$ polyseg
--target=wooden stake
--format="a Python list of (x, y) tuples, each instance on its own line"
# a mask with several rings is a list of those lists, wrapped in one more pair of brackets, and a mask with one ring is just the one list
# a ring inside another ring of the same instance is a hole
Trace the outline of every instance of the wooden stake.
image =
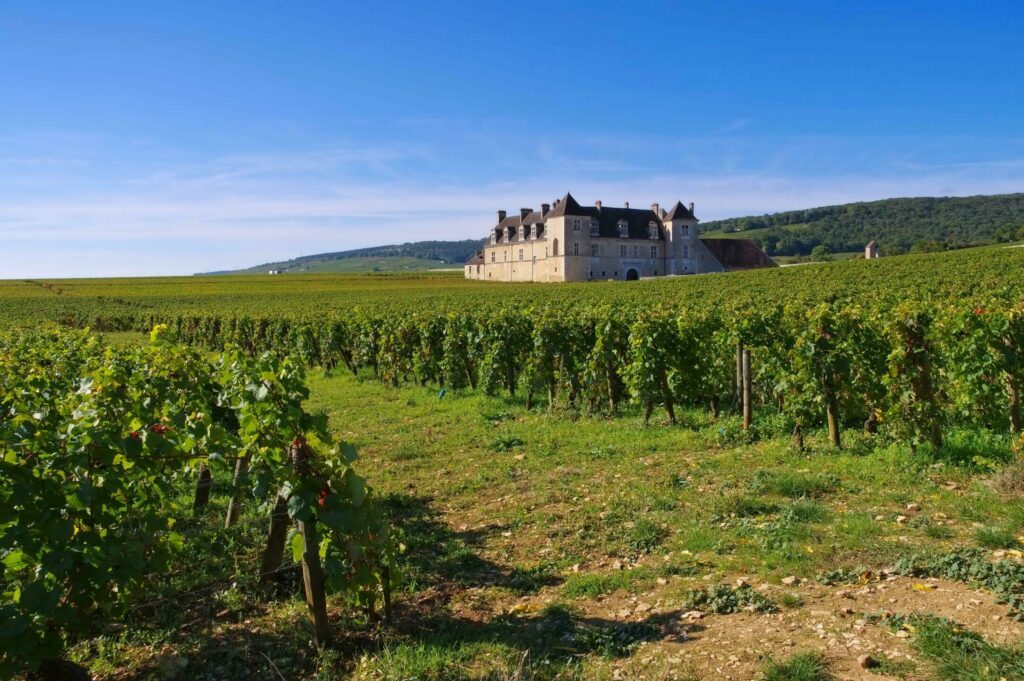
[[(298, 527), (303, 539), (302, 568), (306, 600), (314, 627), (314, 641), (317, 647), (323, 648), (329, 641), (330, 631), (327, 615), (324, 576), (319, 554), (319, 538), (315, 520), (298, 520)], [(292, 459), (300, 478), (308, 480), (311, 476), (308, 445), (303, 441), (292, 447)]]
[(742, 362), (743, 350), (743, 345), (741, 341), (737, 343), (736, 352), (736, 368), (733, 380), (734, 408), (741, 408), (742, 402), (743, 368)]
[(830, 395), (826, 402), (826, 413), (829, 433), (829, 437), (831, 445), (837, 448), (841, 448), (841, 441), (839, 421), (839, 408), (838, 401), (834, 395)]
[(201, 467), (196, 488), (193, 511), (195, 515), (200, 515), (208, 504), (213, 483), (212, 474), (208, 467), (204, 463)]
[(267, 543), (262, 558), (260, 572), (260, 582), (264, 584), (270, 583), (275, 580), (283, 562), (286, 541), (289, 523), (289, 519), (287, 507), (287, 500), (283, 495), (278, 495), (271, 516), (270, 528)]
[(747, 349), (743, 349), (741, 363), (742, 391), (743, 429), (748, 431), (751, 427), (752, 415), (752, 380), (750, 368), (750, 351)]
[(383, 595), (383, 610), (384, 620), (386, 624), (392, 624), (392, 604), (391, 581), (391, 576), (390, 567), (386, 565), (381, 568), (382, 587)]
[(1020, 432), (1022, 427), (1021, 420), (1020, 390), (1016, 382), (1012, 376), (1007, 376), (1007, 390), (1009, 406), (1010, 432), (1015, 434)]
[(237, 522), (240, 515), (242, 503), (242, 492), (241, 488), (245, 485), (247, 475), (249, 468), (249, 458), (247, 454), (236, 461), (232, 487), (232, 495), (228, 507), (225, 523), (225, 528), (230, 527)]

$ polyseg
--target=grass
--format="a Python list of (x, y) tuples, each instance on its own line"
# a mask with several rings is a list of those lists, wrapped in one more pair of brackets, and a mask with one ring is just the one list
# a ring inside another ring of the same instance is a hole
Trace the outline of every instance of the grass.
[(913, 646), (931, 663), (937, 681), (990, 681), (998, 679), (1024, 679), (1024, 649), (996, 646), (979, 635), (951, 621), (935, 617), (922, 617), (912, 620), (915, 631)]
[(1011, 549), (1017, 547), (1019, 543), (1015, 533), (1007, 527), (983, 527), (977, 529), (974, 536), (977, 543), (983, 547), (993, 549)]
[[(974, 524), (1018, 532), (1024, 509), (985, 482), (999, 474), (922, 462), (905, 449), (870, 443), (855, 450), (792, 452), (787, 433), (723, 445), (703, 410), (679, 407), (680, 420), (696, 427), (641, 426), (642, 414), (627, 407), (614, 419), (526, 410), (520, 399), (493, 398), (477, 392), (450, 392), (441, 399), (432, 388), (391, 387), (341, 372), (328, 375), (311, 373), (309, 408), (326, 413), (335, 435), (360, 449), (357, 469), (367, 477), (403, 538), (402, 588), (396, 599), (399, 627), (377, 630), (347, 603), (331, 600), (331, 617), (340, 632), (338, 646), (322, 654), (309, 647), (305, 608), (296, 579), (269, 595), (249, 587), (266, 531), (266, 513), (250, 504), (240, 524), (225, 536), (219, 527), (227, 497), (217, 486), (208, 515), (192, 520), (189, 488), (176, 503), (188, 549), (151, 583), (149, 596), (169, 600), (140, 614), (121, 631), (82, 644), (76, 654), (104, 677), (153, 676), (165, 648), (189, 661), (185, 676), (199, 669), (217, 678), (274, 677), (264, 652), (287, 678), (428, 679), (481, 678), (610, 678), (621, 667), (625, 678), (645, 678), (640, 645), (665, 636), (664, 621), (644, 614), (631, 616), (631, 624), (586, 612), (596, 603), (663, 601), (673, 607), (721, 612), (802, 608), (799, 588), (769, 599), (755, 590), (729, 587), (740, 574), (772, 584), (791, 574), (811, 577), (845, 568), (854, 582), (863, 571), (888, 567), (905, 553), (946, 554), (958, 536), (970, 543)], [(772, 678), (821, 672), (800, 656), (765, 667)], [(917, 527), (895, 521), (910, 502), (919, 503), (929, 523)], [(984, 582), (992, 588), (1017, 578), (1000, 572)], [(928, 531), (938, 517), (953, 536)], [(719, 423), (731, 431), (739, 418), (725, 414)], [(824, 442), (824, 434), (808, 432), (808, 443)], [(214, 478), (226, 481), (230, 472), (217, 470)], [(187, 595), (214, 584), (213, 592)]]
[(833, 681), (834, 677), (829, 671), (827, 663), (819, 653), (813, 652), (801, 652), (795, 654), (783, 661), (777, 661), (769, 660), (765, 665), (759, 677), (759, 681)]
[(573, 575), (566, 580), (561, 591), (562, 596), (572, 599), (585, 598), (597, 598), (621, 590), (626, 590), (641, 584), (649, 584), (653, 579), (651, 571), (646, 569), (617, 571), (610, 573), (590, 573)]

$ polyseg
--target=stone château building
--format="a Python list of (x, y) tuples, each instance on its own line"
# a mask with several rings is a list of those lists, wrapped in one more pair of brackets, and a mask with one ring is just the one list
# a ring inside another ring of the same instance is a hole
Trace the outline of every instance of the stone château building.
[(667, 212), (655, 203), (648, 209), (606, 207), (598, 200), (593, 207), (582, 207), (569, 193), (552, 204), (542, 204), (539, 211), (524, 207), (518, 214), (510, 216), (504, 211), (498, 211), (498, 223), (491, 231), (488, 242), (465, 266), (465, 277), (472, 279), (499, 281), (527, 281), (550, 282), (617, 279), (626, 280), (668, 275), (681, 275), (776, 266), (774, 262), (749, 240), (699, 238), (693, 202), (688, 207), (678, 202)]

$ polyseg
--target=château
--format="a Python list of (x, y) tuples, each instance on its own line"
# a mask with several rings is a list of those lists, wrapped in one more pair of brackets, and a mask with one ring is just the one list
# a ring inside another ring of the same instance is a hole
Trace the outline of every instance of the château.
[(718, 272), (776, 266), (774, 262), (750, 240), (699, 238), (693, 202), (686, 206), (679, 200), (667, 212), (656, 203), (648, 209), (603, 206), (600, 200), (592, 206), (582, 206), (568, 193), (552, 204), (542, 203), (540, 209), (524, 208), (511, 217), (503, 209), (497, 212), (498, 222), (491, 230), (486, 244), (465, 265), (465, 278), (495, 281), (524, 282), (554, 282), (602, 280), (635, 280), (640, 278)]

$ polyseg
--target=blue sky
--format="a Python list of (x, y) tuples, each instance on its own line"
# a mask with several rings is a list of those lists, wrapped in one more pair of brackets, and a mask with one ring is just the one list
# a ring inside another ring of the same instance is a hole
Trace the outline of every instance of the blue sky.
[(569, 190), (582, 202), (647, 204), (695, 201), (699, 218), (708, 219), (896, 196), (1024, 192), (1024, 9), (1016, 2), (607, 2), (151, 2), (94, 2), (0, 1), (0, 277), (172, 274), (245, 266), (304, 254), (411, 240), (483, 237), (497, 209), (537, 205)]

